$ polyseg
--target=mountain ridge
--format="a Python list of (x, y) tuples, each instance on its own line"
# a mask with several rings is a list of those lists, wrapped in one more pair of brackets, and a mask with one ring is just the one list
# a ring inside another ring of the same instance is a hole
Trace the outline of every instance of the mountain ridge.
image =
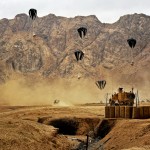
[[(125, 64), (126, 65), (130, 63), (130, 49), (128, 45), (126, 40), (131, 37), (135, 38), (137, 40), (137, 44), (133, 52), (134, 58), (138, 57), (138, 61), (140, 60), (139, 55), (141, 55), (149, 44), (150, 26), (150, 17), (144, 14), (134, 14), (122, 16), (119, 20), (111, 24), (105, 23), (101, 23), (95, 15), (83, 16), (77, 16), (73, 18), (62, 17), (51, 14), (42, 17), (38, 17), (33, 23), (27, 14), (22, 13), (15, 16), (15, 18), (10, 20), (5, 18), (0, 20), (0, 33), (1, 37), (0, 42), (0, 64), (3, 64), (5, 69), (9, 72), (9, 70), (16, 72), (29, 73), (37, 71), (42, 72), (40, 76), (51, 76), (52, 74), (55, 76), (65, 77), (66, 74), (71, 76), (76, 72), (81, 72), (85, 78), (93, 75), (98, 76), (100, 68), (111, 70), (115, 70), (115, 67), (121, 64)], [(73, 53), (76, 49), (80, 49), (85, 53), (85, 57), (80, 65), (76, 65), (76, 61)], [(87, 34), (84, 39), (80, 39), (76, 29), (82, 26), (86, 27), (88, 30)], [(32, 35), (35, 31), (37, 37), (33, 38)], [(88, 68), (89, 73), (84, 70), (81, 68)], [(6, 73), (1, 70), (1, 74), (6, 74)], [(149, 57), (149, 53), (147, 55), (146, 57)]]

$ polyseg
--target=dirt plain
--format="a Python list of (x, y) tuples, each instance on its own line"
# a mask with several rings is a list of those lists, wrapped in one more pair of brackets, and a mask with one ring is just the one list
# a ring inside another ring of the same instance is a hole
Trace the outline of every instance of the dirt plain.
[(135, 119), (117, 119), (119, 120), (112, 119), (108, 120), (104, 118), (104, 106), (98, 105), (86, 105), (70, 106), (64, 107), (57, 105), (53, 106), (0, 106), (0, 150), (45, 150), (76, 150), (74, 149), (82, 150), (86, 149), (86, 142), (87, 134), (89, 134), (89, 150), (102, 150), (100, 149), (109, 150), (119, 150), (123, 149), (134, 150), (150, 150), (150, 119), (141, 120)]

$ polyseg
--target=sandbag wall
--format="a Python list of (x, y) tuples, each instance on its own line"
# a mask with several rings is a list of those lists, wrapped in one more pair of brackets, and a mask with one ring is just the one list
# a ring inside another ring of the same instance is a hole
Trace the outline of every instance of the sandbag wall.
[(145, 119), (150, 118), (150, 106), (140, 106), (136, 107), (130, 106), (105, 106), (105, 118), (125, 118), (140, 119)]

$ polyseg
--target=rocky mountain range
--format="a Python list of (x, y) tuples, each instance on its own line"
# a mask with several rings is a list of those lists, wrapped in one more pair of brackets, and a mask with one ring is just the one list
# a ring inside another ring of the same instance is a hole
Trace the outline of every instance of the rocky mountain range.
[[(93, 78), (97, 80), (101, 78), (111, 78), (118, 82), (129, 82), (135, 79), (135, 73), (136, 75), (136, 82), (149, 82), (150, 80), (149, 70), (150, 56), (150, 16), (143, 14), (134, 14), (122, 16), (118, 21), (112, 24), (104, 23), (100, 22), (97, 17), (93, 15), (89, 16), (78, 16), (71, 18), (56, 16), (53, 13), (43, 17), (37, 17), (35, 21), (31, 20), (27, 14), (19, 14), (15, 16), (15, 18), (10, 20), (5, 18), (0, 20), (0, 82), (3, 83), (10, 79), (15, 74), (20, 74), (26, 76), (30, 76), (46, 78), (76, 78), (79, 74), (83, 78)], [(77, 62), (74, 55), (74, 51), (78, 49), (82, 50), (86, 54), (82, 61)], [(87, 28), (87, 34), (82, 40), (79, 36), (77, 29), (82, 26)], [(127, 42), (128, 38), (134, 38), (138, 41), (135, 47), (132, 51)], [(133, 52), (134, 65), (132, 67), (131, 64), (131, 52)]]

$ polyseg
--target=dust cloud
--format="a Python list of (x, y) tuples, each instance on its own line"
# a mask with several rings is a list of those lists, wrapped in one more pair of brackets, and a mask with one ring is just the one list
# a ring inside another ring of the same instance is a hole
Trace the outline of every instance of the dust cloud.
[(108, 93), (110, 97), (114, 92), (117, 92), (118, 87), (123, 87), (125, 91), (130, 92), (133, 86), (134, 88), (134, 93), (139, 92), (139, 96), (140, 100), (143, 100), (150, 99), (149, 84), (150, 86), (150, 76), (149, 71), (146, 72), (142, 70), (140, 70), (133, 76), (125, 75), (127, 74), (118, 75), (115, 72), (114, 74), (109, 72), (106, 76), (106, 83), (107, 81), (105, 88), (102, 90), (98, 89), (98, 88), (95, 83), (95, 79), (85, 79), (83, 78), (79, 79), (75, 78), (71, 78), (65, 79), (67, 78), (43, 79), (18, 77), (19, 78), (12, 79), (3, 84), (0, 85), (0, 104), (15, 105), (54, 105), (54, 100), (59, 100), (60, 102), (56, 105), (63, 106), (69, 106), (78, 104), (93, 103), (98, 103), (102, 101), (105, 102), (107, 93)]
[(150, 85), (149, 87), (150, 83), (150, 75), (149, 70), (150, 70), (149, 66), (146, 68), (141, 69), (137, 69), (133, 71), (132, 71), (128, 68), (124, 70), (128, 70), (128, 72), (125, 71), (125, 73), (120, 74), (116, 72), (115, 74), (113, 71), (112, 75), (113, 73), (113, 80), (115, 81), (113, 85), (113, 87), (123, 87), (125, 91), (131, 91), (132, 87), (134, 88), (134, 93), (137, 93), (138, 90), (138, 94), (141, 101), (143, 100), (147, 100), (149, 99), (150, 101)]
[(18, 78), (20, 79), (11, 80), (0, 86), (0, 104), (15, 105), (52, 105), (54, 104), (54, 100), (60, 100), (59, 104), (57, 105), (64, 106), (68, 106), (76, 104), (91, 103), (96, 103), (104, 100), (106, 90), (103, 91), (99, 90), (95, 84), (95, 81), (91, 80), (87, 80), (81, 79), (80, 80), (76, 79), (59, 79), (51, 81), (39, 80), (41, 81), (34, 81)]

